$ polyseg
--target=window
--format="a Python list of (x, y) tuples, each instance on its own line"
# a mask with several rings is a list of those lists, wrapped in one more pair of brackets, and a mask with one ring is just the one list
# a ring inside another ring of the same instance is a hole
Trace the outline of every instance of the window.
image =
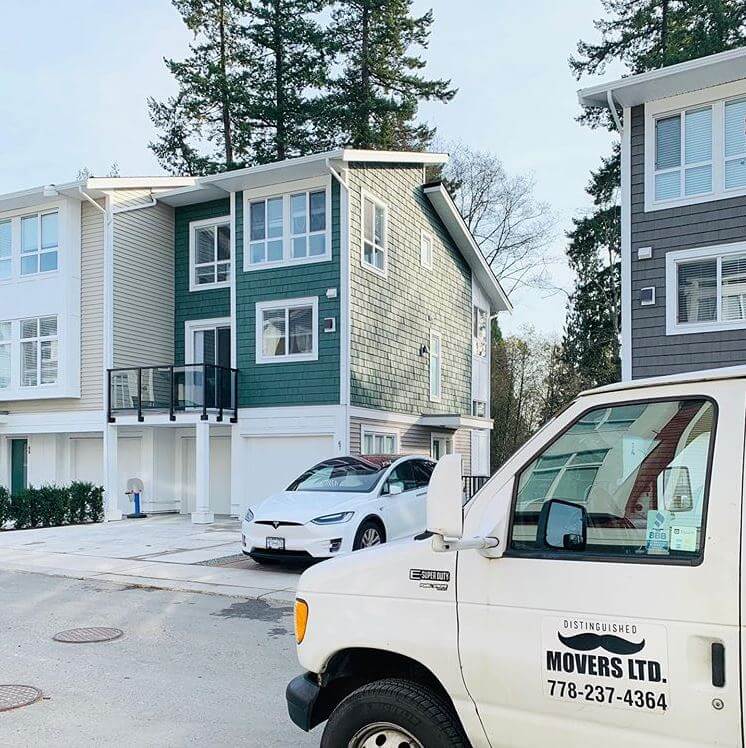
[(291, 232), (292, 254), (293, 259), (323, 256), (326, 252), (326, 194), (324, 190), (294, 194), (290, 197), (291, 211)]
[(190, 252), (192, 271), (190, 282), (190, 290), (196, 290), (207, 287), (229, 285), (231, 272), (231, 250), (230, 217), (196, 222), (190, 224)]
[(272, 363), (270, 362), (313, 360), (317, 359), (318, 335), (318, 299), (311, 298), (274, 302), (260, 302), (257, 306), (257, 348), (256, 353), (257, 363)]
[(0, 322), (0, 389), (5, 389), (10, 386), (11, 378), (11, 322)]
[(328, 188), (324, 186), (260, 199), (248, 199), (247, 206), (248, 219), (246, 229), (249, 235), (248, 250), (245, 254), (245, 270), (256, 269), (262, 266), (320, 261), (331, 257), (329, 229), (329, 205)]
[(378, 465), (356, 457), (338, 457), (321, 462), (305, 472), (289, 485), (287, 491), (357, 492), (366, 493), (373, 490), (388, 466)]
[[(699, 556), (703, 546), (705, 509), (708, 488), (710, 451), (715, 425), (715, 406), (705, 399), (685, 399), (629, 405), (617, 405), (591, 410), (579, 419), (518, 474), (511, 532), (511, 549), (518, 552), (547, 551), (570, 555), (579, 551), (604, 557), (663, 558), (690, 560)], [(548, 542), (553, 500), (559, 500), (565, 512), (570, 509), (585, 517), (587, 527), (585, 540), (567, 525), (553, 528), (554, 541)], [(547, 538), (540, 537), (538, 529), (542, 525), (547, 528)]]
[(414, 473), (415, 485), (416, 488), (428, 487), (436, 463), (423, 460), (412, 460), (410, 464)]
[(21, 386), (31, 386), (51, 384), (57, 383), (58, 364), (57, 317), (53, 316), (20, 320), (21, 355)]
[(385, 274), (387, 270), (387, 233), (386, 210), (384, 205), (367, 195), (363, 195), (363, 211), (362, 221), (363, 225), (362, 258), (363, 266), (381, 274)]
[(477, 400), (472, 400), (472, 416), (483, 418), (487, 417), (487, 404), (485, 401)]
[(413, 461), (409, 460), (396, 466), (389, 475), (385, 483), (382, 493), (386, 494), (397, 495), (406, 492), (415, 490), (418, 486), (418, 481), (413, 468)]
[(474, 355), (481, 357), (486, 357), (487, 353), (488, 327), (488, 312), (474, 305), (473, 310), (473, 347)]
[(390, 432), (373, 430), (363, 427), (362, 432), (362, 454), (396, 454), (398, 451), (398, 437), (396, 432)]
[(431, 332), (430, 339), (429, 372), (429, 395), (431, 401), (440, 401), (441, 397), (442, 362), (441, 339), (440, 334), (435, 332)]
[(429, 233), (423, 230), (421, 233), (421, 266), (428, 268), (432, 268), (433, 264), (433, 236)]
[(436, 461), (443, 457), (444, 455), (451, 454), (453, 450), (453, 446), (452, 437), (445, 435), (441, 435), (431, 434), (431, 457)]
[(12, 272), (12, 224), (10, 220), (0, 221), (0, 281), (11, 278)]
[(725, 164), (724, 185), (726, 190), (746, 187), (746, 100), (726, 101), (724, 108), (724, 150)]
[(58, 264), (58, 212), (52, 212), (21, 217), (21, 275), (28, 275), (57, 270)]
[(686, 250), (667, 254), (666, 261), (667, 290), (666, 295), (667, 334), (671, 334), (746, 327), (746, 243), (698, 250)]

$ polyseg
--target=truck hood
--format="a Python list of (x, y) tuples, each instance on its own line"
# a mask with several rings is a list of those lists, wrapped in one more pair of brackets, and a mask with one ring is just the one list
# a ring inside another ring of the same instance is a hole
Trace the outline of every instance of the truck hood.
[(269, 497), (260, 503), (254, 510), (255, 521), (278, 521), (306, 523), (320, 516), (345, 511), (353, 511), (362, 503), (370, 498), (369, 494), (333, 492), (301, 491), (283, 491)]
[(323, 562), (306, 570), (299, 579), (298, 596), (321, 594), (438, 600), (455, 599), (455, 575), (456, 553), (438, 553), (432, 550), (430, 537), (419, 540), (406, 539), (387, 543), (377, 547), (356, 551), (348, 555)]

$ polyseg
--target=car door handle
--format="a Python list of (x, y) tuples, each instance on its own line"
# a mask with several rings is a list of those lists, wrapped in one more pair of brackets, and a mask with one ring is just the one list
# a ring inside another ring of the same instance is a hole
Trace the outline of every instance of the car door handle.
[(712, 686), (721, 688), (725, 686), (725, 655), (724, 644), (717, 642), (712, 642), (711, 647), (712, 675)]
[(415, 494), (418, 497), (424, 496), (427, 494), (427, 490), (423, 490), (425, 491), (421, 491)]

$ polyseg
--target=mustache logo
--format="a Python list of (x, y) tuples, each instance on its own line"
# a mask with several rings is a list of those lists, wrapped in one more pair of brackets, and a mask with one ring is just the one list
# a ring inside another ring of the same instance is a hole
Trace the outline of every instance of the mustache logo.
[(645, 646), (644, 638), (639, 644), (614, 635), (600, 635), (593, 633), (585, 633), (569, 637), (565, 637), (558, 632), (558, 638), (567, 647), (580, 651), (590, 651), (600, 647), (608, 652), (619, 655), (631, 655), (640, 652)]

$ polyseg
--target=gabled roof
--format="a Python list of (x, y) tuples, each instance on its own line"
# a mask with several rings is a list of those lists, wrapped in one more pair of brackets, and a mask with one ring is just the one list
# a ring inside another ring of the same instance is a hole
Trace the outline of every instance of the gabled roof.
[(480, 285), (490, 300), (494, 311), (512, 311), (512, 305), (481, 251), (468, 227), (444, 185), (440, 181), (423, 185), (424, 193), (440, 218), (470, 267)]
[(578, 91), (579, 103), (584, 106), (603, 107), (608, 106), (608, 95), (611, 94), (618, 105), (625, 107), (635, 106), (647, 102), (714, 86), (746, 78), (746, 47), (732, 50), (700, 58), (585, 88)]

